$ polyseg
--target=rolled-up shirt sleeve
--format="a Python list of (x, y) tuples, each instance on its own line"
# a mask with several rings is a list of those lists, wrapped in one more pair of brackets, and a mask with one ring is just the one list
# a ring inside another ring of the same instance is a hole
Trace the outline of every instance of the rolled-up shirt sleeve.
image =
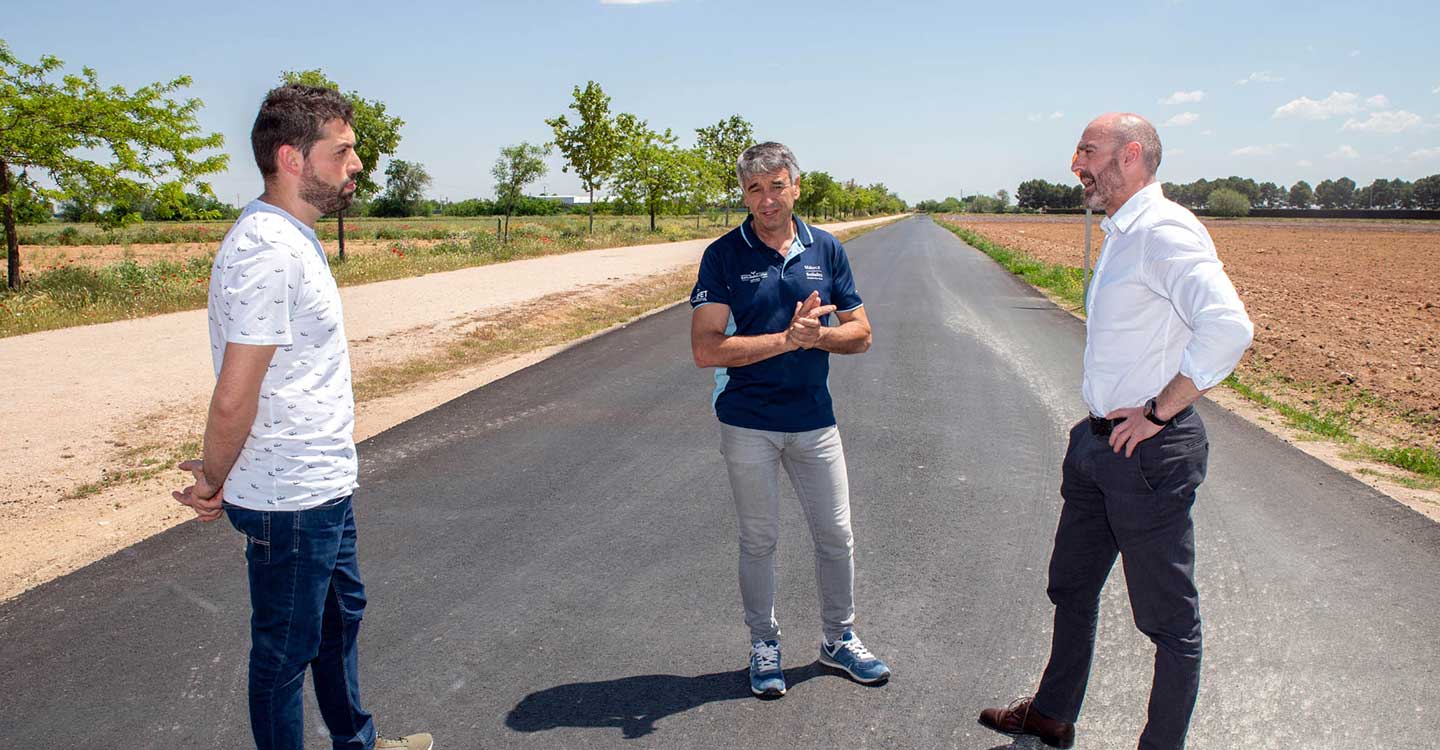
[(1170, 301), (1176, 312), (1193, 334), (1181, 357), (1179, 373), (1191, 379), (1197, 388), (1204, 390), (1217, 386), (1234, 370), (1253, 338), (1253, 326), (1234, 286), (1226, 274), (1208, 238), (1183, 225), (1166, 223), (1156, 226), (1146, 248), (1143, 272), (1147, 285)]

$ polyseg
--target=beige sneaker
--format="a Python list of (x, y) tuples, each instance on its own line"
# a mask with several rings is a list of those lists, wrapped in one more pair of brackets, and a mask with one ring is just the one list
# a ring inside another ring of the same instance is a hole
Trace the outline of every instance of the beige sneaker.
[(397, 738), (376, 737), (375, 750), (433, 750), (433, 737), (428, 733), (419, 733)]

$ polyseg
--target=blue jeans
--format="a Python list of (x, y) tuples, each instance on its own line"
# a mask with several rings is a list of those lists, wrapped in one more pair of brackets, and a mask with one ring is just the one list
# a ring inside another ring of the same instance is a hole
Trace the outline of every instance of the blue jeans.
[(253, 511), (226, 503), (224, 507), (231, 524), (247, 537), (246, 553), (252, 610), (248, 692), (251, 725), (258, 750), (300, 750), (304, 744), (303, 684), (306, 667), (312, 671), (318, 706), (337, 750), (371, 750), (376, 739), (371, 716), (360, 705), (357, 662), (357, 637), (366, 601), (356, 556), (356, 527), (349, 496), (305, 511)]

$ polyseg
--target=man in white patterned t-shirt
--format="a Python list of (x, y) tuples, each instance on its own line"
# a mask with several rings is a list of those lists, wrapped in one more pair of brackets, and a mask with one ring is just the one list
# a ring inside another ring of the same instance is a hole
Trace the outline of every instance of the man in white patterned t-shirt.
[(366, 600), (356, 558), (356, 528), (350, 500), (359, 476), (353, 434), (354, 404), (340, 296), (314, 229), (317, 219), (351, 204), (361, 163), (355, 152), (351, 105), (334, 90), (293, 84), (269, 91), (252, 130), (252, 146), (265, 182), (265, 193), (247, 205), (217, 251), (209, 288), (209, 333), (217, 381), (210, 405), (202, 458), (180, 464), (196, 481), (173, 496), (207, 522), (225, 514), (245, 539), (252, 611), (248, 691), (251, 728), (259, 750), (303, 748), (304, 740), (302, 687), (306, 668), (312, 671), (317, 702), (335, 748), (431, 750), (433, 743), (428, 733), (395, 739), (377, 738), (372, 717), (359, 703), (357, 636)]

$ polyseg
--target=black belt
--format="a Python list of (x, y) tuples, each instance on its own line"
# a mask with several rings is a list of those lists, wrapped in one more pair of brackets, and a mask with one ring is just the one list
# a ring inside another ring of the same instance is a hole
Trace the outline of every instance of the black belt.
[[(1098, 417), (1092, 415), (1088, 417), (1090, 429), (1094, 435), (1102, 437), (1108, 437), (1116, 426), (1123, 420)], [(1193, 410), (1193, 406), (1188, 406), (1169, 420), (1172, 423), (1187, 416)]]

